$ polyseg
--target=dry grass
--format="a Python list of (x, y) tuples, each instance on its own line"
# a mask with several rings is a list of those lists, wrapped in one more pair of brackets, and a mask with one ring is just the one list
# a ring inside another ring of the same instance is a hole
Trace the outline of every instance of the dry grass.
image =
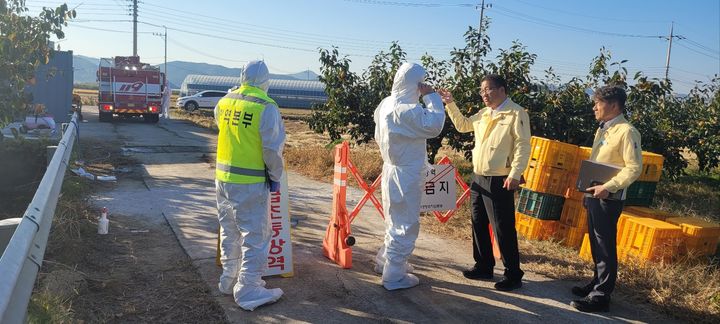
[[(68, 172), (63, 185), (62, 195), (58, 203), (46, 255), (29, 307), (29, 322), (35, 323), (122, 322), (224, 322), (223, 312), (210, 296), (210, 292), (192, 264), (180, 247), (168, 226), (146, 223), (141, 218), (121, 217), (112, 219), (112, 233), (103, 237), (96, 234), (98, 209), (90, 205), (87, 197), (91, 193), (111, 184), (91, 183)], [(92, 173), (109, 173), (114, 168), (132, 165), (136, 162), (121, 154), (118, 143), (82, 141), (80, 146), (85, 163), (84, 168)], [(133, 234), (131, 228), (149, 228), (153, 235)], [(138, 170), (121, 177), (140, 177)]]

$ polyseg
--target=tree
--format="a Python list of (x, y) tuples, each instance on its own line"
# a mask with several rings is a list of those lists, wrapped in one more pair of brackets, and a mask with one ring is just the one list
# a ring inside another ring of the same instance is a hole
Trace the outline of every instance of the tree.
[(691, 121), (693, 127), (688, 127), (686, 132), (686, 142), (690, 150), (697, 155), (698, 166), (701, 171), (709, 172), (714, 168), (720, 167), (720, 78), (716, 75), (709, 84), (704, 84), (696, 85), (690, 92), (686, 100), (684, 100), (680, 106), (680, 110), (688, 113), (685, 118)]
[(368, 143), (374, 136), (374, 110), (383, 98), (390, 95), (394, 76), (398, 68), (405, 58), (406, 54), (397, 43), (393, 43), (388, 52), (381, 52), (375, 56), (370, 66), (360, 76), (350, 71), (350, 59), (345, 56), (341, 57), (337, 48), (330, 50), (320, 49), (321, 74), (319, 80), (324, 83), (328, 99), (325, 104), (315, 106), (308, 124), (311, 129), (319, 133), (328, 133), (332, 142), (339, 140), (342, 134), (349, 134), (351, 139), (359, 143)]
[[(447, 87), (451, 92), (460, 111), (466, 116), (474, 115), (484, 107), (480, 92), (481, 81), (488, 70), (485, 58), (491, 50), (489, 37), (486, 31), (490, 21), (485, 19), (482, 29), (482, 37), (477, 28), (469, 27), (464, 35), (466, 46), (452, 51), (449, 64), (454, 72), (445, 82), (440, 82), (440, 84)], [(462, 151), (467, 159), (471, 159), (471, 151), (474, 146), (474, 136), (470, 133), (459, 133), (455, 128), (450, 119), (446, 117), (446, 122), (438, 141), (430, 141), (430, 145), (438, 145), (443, 139), (447, 139), (448, 145), (457, 151)], [(430, 147), (436, 153), (437, 149)]]
[(59, 39), (65, 38), (61, 27), (66, 26), (67, 20), (76, 16), (75, 10), (69, 10), (66, 4), (53, 9), (44, 7), (37, 17), (32, 17), (25, 15), (28, 11), (23, 0), (0, 0), (0, 103), (0, 129), (22, 112), (32, 99), (24, 90), (28, 84), (33, 78), (37, 69), (42, 64), (47, 64), (53, 51), (47, 46), (51, 35), (55, 35)]
[[(507, 49), (500, 49), (495, 62), (485, 59), (491, 50), (488, 36), (470, 26), (465, 34), (466, 47), (452, 50), (450, 61), (439, 61), (428, 55), (423, 56), (421, 62), (428, 72), (426, 81), (437, 88), (445, 88), (451, 91), (460, 110), (467, 117), (480, 111), (484, 106), (479, 90), (482, 78), (489, 73), (498, 73), (508, 81), (508, 95), (516, 102), (528, 110), (533, 135), (579, 145), (590, 146), (597, 126), (592, 109), (591, 91), (601, 86), (612, 85), (623, 87), (627, 91), (626, 116), (642, 135), (642, 149), (664, 155), (664, 174), (672, 178), (681, 174), (688, 164), (682, 153), (688, 148), (696, 154), (701, 169), (706, 171), (720, 165), (720, 78), (716, 78), (708, 85), (696, 86), (686, 99), (673, 96), (672, 83), (666, 80), (650, 79), (639, 72), (633, 77), (634, 85), (628, 85), (627, 69), (623, 65), (627, 60), (613, 61), (611, 53), (603, 47), (592, 61), (586, 79), (574, 78), (563, 84), (551, 68), (546, 71), (545, 80), (539, 81), (529, 74), (537, 56), (528, 52), (518, 40)], [(328, 132), (334, 142), (346, 133), (358, 143), (365, 143), (373, 138), (374, 122), (372, 116), (375, 108), (384, 97), (389, 95), (394, 74), (405, 55), (397, 43), (393, 43), (389, 52), (380, 52), (360, 77), (349, 71), (349, 58), (340, 57), (336, 48), (331, 51), (321, 50), (321, 79), (325, 84), (329, 99), (325, 105), (316, 107), (310, 121), (311, 128), (318, 132)], [(448, 117), (439, 137), (428, 140), (428, 158), (432, 163), (443, 142), (471, 159), (471, 149), (475, 146), (473, 134), (457, 132)], [(481, 29), (486, 30), (489, 23), (487, 19)]]

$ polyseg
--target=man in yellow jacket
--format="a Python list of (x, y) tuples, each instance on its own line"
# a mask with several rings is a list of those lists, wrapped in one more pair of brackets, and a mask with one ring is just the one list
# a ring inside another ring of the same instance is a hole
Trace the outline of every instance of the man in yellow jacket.
[(584, 199), (584, 204), (588, 212), (588, 230), (592, 255), (595, 266), (593, 279), (585, 287), (572, 287), (572, 293), (584, 299), (572, 301), (571, 305), (582, 312), (608, 312), (610, 296), (614, 288), (617, 277), (617, 251), (616, 247), (617, 223), (624, 204), (625, 189), (621, 199), (608, 199), (610, 193), (615, 193), (619, 190), (628, 188), (641, 174), (642, 165), (641, 135), (624, 117), (626, 94), (622, 88), (607, 85), (596, 90), (593, 96), (595, 104), (593, 110), (600, 125), (595, 135), (590, 160), (623, 167), (620, 172), (604, 184), (586, 188), (588, 193)]
[(529, 117), (526, 111), (508, 97), (506, 81), (500, 76), (492, 74), (483, 78), (480, 91), (486, 107), (471, 117), (465, 117), (460, 111), (449, 91), (445, 90), (439, 91), (445, 103), (448, 115), (459, 132), (469, 132), (474, 131), (475, 145), (472, 151), (472, 158), (474, 173), (471, 188), (473, 247), (474, 266), (462, 273), (467, 278), (477, 280), (492, 280), (495, 263), (488, 226), (490, 222), (496, 236), (505, 268), (503, 280), (495, 284), (496, 290), (507, 291), (521, 288), (524, 273), (520, 268), (517, 234), (515, 227), (515, 211), (514, 194), (520, 183), (521, 176), (527, 166), (530, 154), (530, 128)]

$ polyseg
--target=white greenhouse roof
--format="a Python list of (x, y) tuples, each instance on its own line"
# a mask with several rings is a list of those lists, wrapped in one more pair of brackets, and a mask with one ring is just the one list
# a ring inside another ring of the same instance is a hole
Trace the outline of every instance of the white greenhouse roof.
[[(229, 88), (240, 84), (240, 77), (203, 75), (191, 74), (186, 76), (183, 82), (183, 85), (192, 84), (200, 84), (212, 86), (226, 86)], [(270, 79), (270, 83), (269, 86), (274, 89), (302, 90), (317, 91), (324, 91), (324, 85), (321, 81), (301, 80)]]

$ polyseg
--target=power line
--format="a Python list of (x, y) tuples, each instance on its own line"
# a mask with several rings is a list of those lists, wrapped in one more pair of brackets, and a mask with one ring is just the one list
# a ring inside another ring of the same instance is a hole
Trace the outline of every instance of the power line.
[[(133, 33), (129, 31), (101, 28), (78, 25), (74, 25), (71, 27), (73, 27), (92, 30), (109, 32), (118, 33), (123, 33), (127, 34), (128, 33)], [(137, 32), (140, 34), (152, 34), (152, 32)]]
[(553, 14), (562, 13), (573, 16), (578, 17), (582, 17), (604, 21), (610, 21), (627, 22), (636, 23), (640, 22), (647, 23), (667, 23), (667, 21), (651, 20), (625, 19), (616, 18), (605, 16), (595, 16), (587, 15), (582, 13), (569, 11), (561, 9), (548, 7), (539, 5), (535, 2), (526, 1), (522, 0), (514, 0), (523, 4), (546, 10), (552, 12)]
[(679, 42), (678, 41), (677, 45), (685, 48), (693, 52), (710, 58), (716, 60), (720, 60), (720, 57), (707, 54), (692, 48), (686, 45)]
[(508, 9), (494, 4), (493, 9), (499, 10), (496, 13), (513, 18), (540, 25), (572, 31), (618, 37), (637, 38), (663, 38), (666, 36), (656, 35), (628, 34), (624, 33), (610, 32), (590, 29), (582, 27), (573, 26), (559, 23), (532, 16)]
[(344, 0), (342, 1), (349, 2), (366, 4), (379, 5), (393, 6), (412, 7), (428, 7), (432, 8), (445, 7), (474, 7), (478, 4), (470, 3), (460, 3), (456, 4), (438, 3), (428, 3), (406, 2), (389, 1), (369, 0)]
[[(302, 32), (295, 30), (290, 30), (260, 25), (238, 22), (233, 22), (233, 25), (225, 24), (218, 21), (218, 17), (214, 16), (209, 16), (167, 7), (151, 4), (144, 4), (147, 6), (154, 7), (183, 14), (185, 15), (179, 15), (175, 14), (176, 17), (181, 16), (189, 17), (196, 21), (198, 20), (198, 17), (206, 18), (210, 23), (218, 25), (224, 25), (234, 29), (238, 28), (238, 25), (259, 28), (254, 31), (272, 31), (273, 33), (286, 34), (294, 34), (294, 37), (305, 36), (313, 36), (321, 39), (325, 39), (366, 43), (387, 44), (392, 41), (388, 41), (374, 40), (335, 36), (324, 34)], [(448, 44), (416, 43), (409, 43), (408, 41), (407, 46), (415, 46), (427, 48), (437, 47), (440, 48), (448, 48)], [(166, 15), (173, 15), (172, 13), (165, 12)], [(153, 13), (157, 13), (157, 11), (153, 11)]]
[(191, 51), (204, 56), (216, 59), (223, 61), (234, 62), (245, 63), (249, 61), (250, 60), (239, 60), (223, 58), (200, 51), (192, 47), (179, 42), (172, 39), (168, 39), (168, 41), (187, 50)]
[(712, 54), (716, 54), (720, 53), (720, 51), (716, 49), (711, 48), (703, 45), (699, 43), (687, 38), (688, 37), (685, 37), (682, 39), (689, 43)]

